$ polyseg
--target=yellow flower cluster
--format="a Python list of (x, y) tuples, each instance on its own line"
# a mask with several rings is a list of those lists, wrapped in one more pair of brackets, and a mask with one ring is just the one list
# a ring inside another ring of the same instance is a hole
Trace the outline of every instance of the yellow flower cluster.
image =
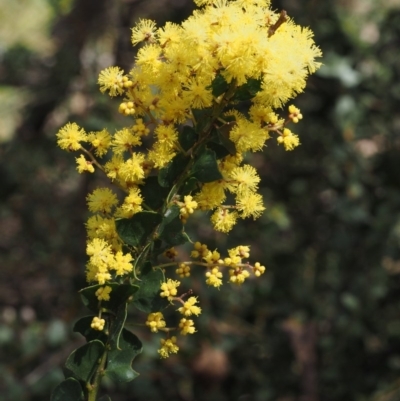
[(250, 248), (247, 246), (239, 246), (228, 250), (228, 257), (220, 258), (220, 254), (216, 250), (212, 251), (208, 250), (207, 245), (196, 242), (194, 245), (194, 249), (191, 253), (191, 257), (195, 259), (199, 259), (204, 262), (193, 262), (194, 264), (205, 265), (208, 269), (205, 274), (206, 278), (206, 283), (211, 286), (218, 288), (223, 284), (222, 279), (223, 275), (220, 269), (225, 267), (229, 268), (229, 282), (240, 285), (250, 276), (249, 269), (253, 272), (256, 277), (258, 277), (265, 272), (265, 267), (258, 262), (253, 266), (248, 263), (244, 263), (242, 259), (248, 259), (250, 256)]
[[(201, 308), (196, 305), (198, 302), (196, 297), (189, 297), (187, 301), (183, 301), (184, 294), (180, 297), (177, 296), (177, 288), (181, 282), (168, 279), (167, 282), (162, 283), (160, 288), (161, 290), (160, 296), (168, 299), (172, 303), (175, 301), (181, 302), (182, 306), (176, 310), (184, 316), (180, 321), (178, 326), (181, 335), (194, 334), (196, 331), (193, 320), (186, 318), (193, 315), (198, 316), (201, 312)], [(146, 323), (146, 326), (148, 326), (152, 332), (156, 332), (160, 329), (168, 332), (174, 329), (169, 329), (165, 328), (166, 324), (163, 314), (161, 312), (149, 313)], [(176, 353), (179, 349), (176, 345), (177, 338), (175, 336), (167, 340), (161, 339), (161, 347), (158, 351), (162, 359), (163, 358), (167, 358), (170, 353)]]
[[(127, 73), (115, 66), (107, 68), (100, 73), (98, 80), (101, 93), (122, 97), (118, 110), (128, 121), (127, 126), (110, 133), (107, 129), (89, 133), (74, 123), (67, 123), (57, 134), (58, 146), (67, 151), (81, 151), (76, 160), (78, 173), (101, 171), (123, 192), (118, 194), (108, 188), (97, 188), (87, 196), (88, 209), (93, 215), (87, 220), (87, 281), (103, 285), (96, 293), (98, 300), (109, 301), (111, 287), (104, 285), (112, 281), (122, 282), (125, 276), (134, 281), (137, 277), (133, 262), (151, 257), (152, 244), (167, 228), (176, 226), (176, 221), (165, 222), (173, 209), (179, 210), (180, 226), (197, 210), (209, 212), (214, 230), (228, 233), (240, 218), (259, 218), (264, 211), (263, 198), (258, 192), (260, 177), (256, 169), (243, 161), (246, 153), (260, 151), (272, 136), (289, 152), (300, 144), (299, 138), (285, 125), (298, 122), (303, 116), (297, 107), (290, 105), (285, 119), (276, 112), (304, 90), (307, 77), (319, 68), (320, 49), (314, 44), (312, 31), (298, 26), (283, 12), (277, 13), (270, 9), (270, 0), (194, 0), (200, 8), (179, 25), (169, 22), (159, 29), (154, 21), (140, 20), (132, 30), (132, 45), (142, 44), (137, 54), (133, 68)], [(172, 262), (166, 265), (178, 265), (176, 272), (181, 278), (190, 276), (190, 264), (206, 266), (206, 284), (219, 288), (222, 284), (223, 268), (229, 269), (229, 282), (241, 285), (252, 273), (257, 277), (264, 273), (265, 267), (258, 262), (253, 265), (243, 261), (250, 256), (249, 246), (241, 246), (228, 250), (228, 257), (222, 258), (218, 251), (210, 251), (206, 245), (196, 242), (191, 255), (195, 262), (175, 262), (176, 251), (169, 249), (165, 254)], [(145, 210), (164, 220), (149, 236), (145, 245), (126, 247), (116, 230), (117, 219), (128, 219)], [(202, 313), (195, 296), (183, 301), (178, 295), (179, 281), (168, 279), (161, 284), (161, 295), (172, 303), (177, 300), (183, 305), (177, 310), (184, 316), (178, 325), (182, 335), (195, 333), (194, 321), (186, 318)], [(149, 315), (146, 324), (153, 333), (166, 328), (163, 314), (156, 312)], [(159, 186), (169, 191), (159, 203), (154, 201), (155, 193), (149, 194), (147, 184), (153, 185), (156, 175), (169, 178), (158, 180)], [(159, 352), (162, 359), (177, 351), (176, 336), (162, 341)], [(103, 330), (105, 320), (96, 316), (91, 325), (96, 330)], [(177, 228), (173, 233), (177, 242), (184, 231)], [(243, 107), (238, 106), (242, 100), (248, 101)]]
[(151, 313), (149, 314), (146, 322), (146, 326), (148, 326), (152, 332), (157, 333), (159, 329), (165, 328), (166, 324), (163, 314), (160, 312), (154, 312), (156, 313)]

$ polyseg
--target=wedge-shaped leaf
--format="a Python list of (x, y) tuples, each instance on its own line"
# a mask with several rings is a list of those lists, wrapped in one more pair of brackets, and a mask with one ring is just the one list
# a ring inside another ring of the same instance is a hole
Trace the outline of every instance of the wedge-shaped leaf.
[(145, 204), (154, 210), (158, 210), (162, 206), (165, 199), (169, 192), (169, 188), (162, 187), (159, 183), (157, 176), (153, 176), (146, 178), (144, 185), (140, 187), (141, 192), (144, 198)]
[(211, 85), (212, 87), (212, 93), (214, 97), (217, 97), (224, 93), (228, 90), (229, 86), (229, 85), (225, 79), (222, 75), (218, 74), (214, 79)]
[(51, 395), (50, 401), (84, 401), (84, 396), (81, 385), (76, 379), (72, 378), (68, 378), (55, 387)]
[(65, 364), (66, 368), (70, 370), (74, 375), (74, 377), (87, 383), (93, 375), (102, 355), (104, 351), (104, 345), (101, 341), (97, 340), (93, 340), (72, 352), (69, 356)]
[(188, 235), (184, 232), (184, 228), (179, 216), (180, 214), (180, 210), (178, 206), (172, 206), (167, 212), (160, 226), (158, 236), (169, 245), (173, 246), (185, 243), (189, 240)]
[(134, 359), (142, 350), (142, 343), (134, 334), (123, 328), (119, 341), (119, 348), (113, 347), (108, 353), (105, 374), (107, 376), (113, 380), (119, 382), (128, 382), (136, 378), (140, 374), (132, 369), (132, 363)]
[(199, 157), (195, 162), (192, 168), (191, 175), (197, 179), (201, 182), (206, 183), (214, 181), (223, 178), (218, 168), (216, 156), (215, 152), (206, 148), (203, 153), (201, 153)]
[(140, 275), (141, 281), (141, 285), (137, 293), (136, 293), (132, 304), (138, 309), (146, 313), (155, 312), (165, 308), (168, 304), (165, 298), (161, 298), (160, 294), (160, 290), (161, 284), (164, 280), (163, 273), (159, 270), (153, 270), (150, 263), (148, 262), (143, 270), (144, 274)]
[(250, 78), (245, 84), (239, 87), (236, 91), (234, 97), (233, 95), (233, 100), (244, 101), (252, 99), (261, 89), (262, 84), (262, 80), (258, 79)]
[(179, 142), (182, 148), (186, 151), (193, 147), (193, 145), (197, 142), (198, 138), (198, 135), (193, 127), (188, 126), (184, 126), (182, 130), (179, 134)]
[(187, 165), (191, 158), (179, 153), (172, 160), (168, 165), (160, 170), (158, 176), (158, 181), (161, 187), (170, 188), (174, 183), (178, 177), (183, 171)]
[[(120, 305), (126, 303), (131, 296), (138, 290), (138, 286), (128, 284), (110, 283), (106, 285), (112, 288), (109, 301), (101, 301), (101, 307), (107, 309), (114, 311), (118, 309)], [(83, 304), (92, 311), (98, 313), (100, 303), (96, 295), (96, 291), (100, 288), (105, 286), (101, 285), (95, 285), (82, 289), (80, 292)]]
[(150, 235), (160, 223), (162, 219), (161, 215), (154, 212), (144, 211), (136, 214), (130, 219), (124, 219), (116, 220), (116, 226), (117, 232), (121, 239), (127, 244), (136, 247), (144, 244)]
[(92, 315), (90, 316), (86, 316), (81, 318), (74, 324), (73, 328), (73, 332), (76, 332), (82, 334), (85, 338), (87, 342), (89, 342), (95, 340), (99, 340), (103, 343), (106, 343), (107, 339), (107, 337), (103, 331), (94, 330), (91, 328), (91, 324), (94, 316)]

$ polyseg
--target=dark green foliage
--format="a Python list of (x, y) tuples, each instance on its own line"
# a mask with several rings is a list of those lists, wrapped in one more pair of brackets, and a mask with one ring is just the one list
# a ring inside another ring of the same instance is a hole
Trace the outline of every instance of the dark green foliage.
[(118, 348), (113, 348), (108, 354), (107, 364), (105, 372), (105, 375), (117, 382), (128, 382), (139, 376), (139, 373), (132, 369), (132, 363), (134, 359), (142, 350), (142, 345), (139, 339), (134, 334), (123, 328), (118, 344)]
[(161, 270), (153, 270), (151, 264), (147, 263), (143, 272), (141, 276), (141, 283), (140, 287), (138, 291), (135, 295), (134, 299), (132, 303), (135, 307), (141, 311), (148, 313), (159, 311), (167, 306), (168, 302), (164, 299), (160, 297), (160, 285), (164, 280), (164, 276)]
[(182, 222), (180, 218), (180, 210), (178, 206), (172, 206), (167, 212), (159, 228), (158, 237), (168, 244), (169, 247), (177, 245), (183, 244), (189, 240), (187, 235), (184, 231)]
[(168, 188), (172, 186), (179, 175), (183, 172), (190, 160), (190, 158), (186, 156), (181, 153), (178, 153), (166, 167), (162, 168), (159, 172), (158, 177), (158, 181), (161, 187)]
[(116, 220), (116, 228), (119, 235), (123, 242), (134, 247), (143, 246), (151, 233), (155, 230), (157, 226), (162, 220), (162, 215), (152, 212), (143, 211), (136, 214), (130, 219), (124, 219)]
[(51, 397), (50, 401), (83, 401), (84, 399), (82, 388), (79, 382), (73, 378), (68, 378), (57, 386), (53, 391)]
[(93, 340), (72, 352), (68, 358), (65, 364), (66, 368), (72, 372), (75, 378), (82, 381), (87, 382), (91, 379), (99, 363), (104, 351), (104, 345), (101, 341), (97, 340)]
[(205, 150), (199, 157), (195, 162), (191, 171), (191, 176), (204, 183), (210, 182), (223, 178), (218, 168), (215, 151), (209, 150)]

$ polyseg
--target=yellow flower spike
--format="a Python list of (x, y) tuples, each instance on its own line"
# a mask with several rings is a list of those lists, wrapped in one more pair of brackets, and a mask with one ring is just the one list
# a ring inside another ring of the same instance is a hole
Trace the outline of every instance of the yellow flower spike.
[(150, 327), (151, 332), (157, 333), (159, 329), (166, 327), (166, 322), (165, 322), (163, 314), (160, 312), (154, 312), (156, 313), (151, 313), (149, 314), (146, 322), (146, 326)]
[(112, 292), (112, 288), (109, 286), (103, 286), (105, 287), (100, 287), (95, 293), (96, 296), (99, 301), (103, 300), (105, 301), (109, 301), (110, 299), (110, 293)]
[(171, 279), (168, 279), (167, 282), (162, 283), (160, 288), (161, 292), (160, 296), (162, 297), (166, 297), (170, 302), (177, 294), (177, 288), (180, 284), (180, 282), (179, 281), (175, 281)]
[(178, 311), (185, 316), (190, 316), (193, 314), (197, 316), (201, 313), (201, 308), (195, 305), (198, 302), (196, 297), (190, 297), (184, 304), (182, 307), (178, 308)]

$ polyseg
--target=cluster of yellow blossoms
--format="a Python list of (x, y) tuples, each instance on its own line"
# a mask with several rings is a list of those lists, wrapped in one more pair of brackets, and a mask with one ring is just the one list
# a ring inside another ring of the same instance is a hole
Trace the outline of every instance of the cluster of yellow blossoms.
[[(299, 137), (285, 126), (290, 122), (297, 123), (302, 117), (299, 109), (290, 104), (286, 119), (275, 112), (304, 89), (308, 75), (315, 72), (321, 64), (315, 60), (322, 53), (314, 43), (312, 30), (297, 26), (284, 12), (276, 13), (270, 9), (270, 0), (194, 0), (200, 8), (180, 25), (169, 23), (159, 29), (152, 20), (141, 20), (132, 30), (132, 44), (144, 44), (138, 51), (134, 66), (127, 74), (118, 67), (108, 67), (100, 73), (98, 81), (101, 92), (107, 92), (111, 97), (122, 96), (118, 111), (129, 119), (128, 125), (112, 134), (106, 129), (89, 133), (74, 123), (67, 123), (57, 134), (58, 144), (63, 150), (83, 152), (76, 159), (78, 173), (93, 172), (99, 168), (122, 192), (118, 194), (107, 187), (95, 189), (87, 198), (88, 208), (93, 214), (87, 222), (88, 282), (104, 285), (118, 278), (132, 276), (135, 261), (144, 249), (126, 249), (115, 228), (117, 219), (129, 219), (143, 210), (152, 211), (142, 191), (148, 179), (155, 176), (179, 155), (190, 161), (165, 197), (163, 206), (156, 210), (165, 216), (172, 206), (178, 206), (183, 225), (195, 210), (211, 211), (211, 221), (216, 231), (229, 232), (239, 218), (258, 218), (264, 210), (262, 196), (257, 192), (260, 178), (255, 168), (243, 162), (245, 153), (262, 150), (272, 134), (287, 151), (299, 146)], [(244, 246), (229, 250), (229, 257), (222, 259), (217, 251), (211, 251), (197, 242), (191, 256), (198, 260), (178, 264), (177, 274), (181, 277), (190, 276), (190, 263), (207, 266), (206, 283), (217, 288), (222, 284), (221, 266), (229, 267), (230, 283), (241, 284), (249, 277), (249, 269), (258, 277), (266, 269), (258, 263), (253, 266), (241, 260), (248, 258), (249, 248)], [(212, 142), (221, 145), (227, 152), (214, 158), (219, 178), (214, 180), (199, 179), (190, 194), (182, 193), (183, 184), (190, 176), (190, 170), (201, 153), (209, 150)], [(192, 320), (186, 318), (192, 307), (184, 306), (195, 298), (191, 296), (181, 309), (184, 316), (179, 325), (182, 335), (195, 332)], [(166, 327), (161, 313), (150, 314), (147, 324), (153, 332)], [(176, 337), (164, 341), (160, 353), (162, 357), (177, 351)], [(171, 300), (176, 298), (176, 290), (169, 280), (162, 284), (162, 296)], [(183, 144), (181, 138), (187, 128), (193, 136)], [(100, 301), (106, 299), (110, 291), (105, 290), (97, 295)], [(97, 329), (103, 326), (96, 320), (92, 325)], [(241, 100), (248, 101), (243, 107)]]

